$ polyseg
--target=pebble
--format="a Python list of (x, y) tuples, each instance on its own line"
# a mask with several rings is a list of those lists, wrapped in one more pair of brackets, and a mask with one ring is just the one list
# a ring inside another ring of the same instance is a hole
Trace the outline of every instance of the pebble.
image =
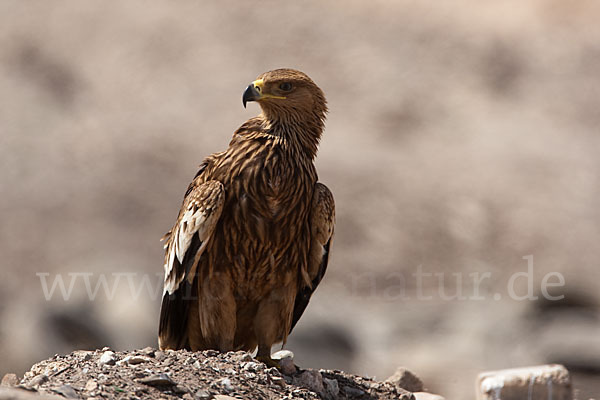
[(109, 365), (114, 365), (116, 361), (116, 357), (114, 352), (108, 350), (103, 353), (98, 362), (100, 366)]
[(78, 350), (73, 353), (76, 356), (81, 357), (83, 361), (89, 361), (92, 357), (94, 353), (93, 351), (82, 350)]
[(218, 394), (219, 395), (215, 395), (214, 398), (216, 400), (239, 400), (235, 398), (230, 396)]
[(17, 385), (19, 381), (15, 373), (8, 373), (6, 374), (5, 374), (1, 381), (0, 386), (15, 386)]
[(348, 395), (358, 397), (362, 396), (366, 393), (363, 390), (349, 386), (345, 386), (347, 387), (344, 387), (344, 392)]
[(157, 361), (161, 361), (165, 359), (166, 358), (166, 354), (162, 351), (158, 351), (156, 352), (155, 352), (154, 356)]
[(151, 347), (148, 346), (141, 350), (141, 354), (142, 353), (150, 357), (154, 357), (155, 355), (155, 349)]
[(399, 367), (392, 376), (391, 376), (385, 381), (395, 385), (396, 386), (411, 392), (423, 392), (423, 384), (420, 378), (419, 378), (413, 373), (407, 369), (403, 367)]
[(98, 384), (95, 380), (91, 379), (87, 381), (84, 388), (87, 391), (93, 391), (97, 389), (98, 388)]
[(259, 363), (250, 361), (250, 362), (243, 363), (242, 369), (245, 371), (249, 371), (256, 372), (256, 371), (264, 369), (264, 365)]
[(159, 374), (157, 375), (152, 375), (148, 377), (140, 379), (139, 382), (150, 386), (164, 387), (167, 386), (174, 386), (177, 384), (166, 374)]
[(271, 381), (276, 385), (280, 386), (281, 388), (285, 388), (287, 384), (286, 384), (285, 380), (281, 377), (273, 376), (275, 377), (271, 377)]
[(228, 392), (230, 392), (234, 390), (234, 389), (229, 378), (224, 378), (220, 380), (219, 379), (218, 383), (222, 388)]
[(207, 399), (211, 397), (212, 396), (211, 393), (206, 390), (202, 389), (201, 389), (196, 392), (195, 397), (199, 399)]
[(30, 381), (29, 386), (31, 387), (35, 387), (41, 385), (49, 380), (48, 376), (44, 374), (41, 374), (36, 376)]
[(127, 356), (123, 359), (117, 362), (117, 365), (127, 364), (131, 365), (135, 365), (150, 361), (150, 358), (143, 356), (137, 356), (133, 355), (135, 356)]
[(173, 389), (173, 392), (177, 394), (182, 394), (189, 393), (190, 391), (188, 388), (182, 385), (177, 384)]
[(51, 390), (67, 398), (72, 399), (79, 399), (79, 395), (77, 393), (74, 388), (69, 385), (63, 385), (57, 388), (54, 388)]

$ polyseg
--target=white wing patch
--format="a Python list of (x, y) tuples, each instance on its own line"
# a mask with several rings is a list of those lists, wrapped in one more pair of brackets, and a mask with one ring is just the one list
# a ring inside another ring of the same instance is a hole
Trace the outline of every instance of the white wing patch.
[[(164, 267), (165, 271), (164, 284), (164, 293), (172, 294), (186, 277), (186, 273), (194, 274), (196, 266), (210, 239), (212, 233), (221, 214), (224, 201), (224, 190), (222, 184), (217, 181), (209, 181), (199, 185), (190, 192), (185, 200), (176, 224), (171, 231), (165, 246), (166, 251)], [(183, 262), (189, 249), (195, 234), (198, 234), (200, 241), (200, 247), (194, 255), (193, 265), (185, 272)]]

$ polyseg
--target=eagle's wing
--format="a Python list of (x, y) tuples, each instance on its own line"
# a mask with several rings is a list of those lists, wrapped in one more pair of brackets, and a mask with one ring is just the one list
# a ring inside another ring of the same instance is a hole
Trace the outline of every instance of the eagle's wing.
[(326, 186), (320, 183), (316, 183), (313, 198), (310, 225), (311, 223), (311, 244), (307, 270), (302, 271), (303, 278), (296, 296), (293, 313), (293, 318), (290, 333), (304, 312), (313, 293), (316, 289), (323, 277), (326, 271), (329, 259), (329, 253), (334, 231), (335, 219), (335, 205), (332, 193)]
[(160, 316), (159, 333), (159, 348), (171, 348), (175, 349), (186, 347), (188, 318), (191, 302), (197, 301), (196, 286), (197, 266), (222, 212), (225, 196), (223, 185), (219, 181), (213, 180), (205, 181), (203, 167), (189, 186), (175, 226), (165, 235), (166, 243), (165, 264), (164, 289)]

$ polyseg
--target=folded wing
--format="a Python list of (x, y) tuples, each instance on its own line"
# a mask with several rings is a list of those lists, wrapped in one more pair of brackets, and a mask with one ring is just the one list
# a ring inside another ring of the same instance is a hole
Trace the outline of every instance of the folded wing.
[(311, 244), (307, 270), (301, 271), (303, 278), (296, 296), (293, 314), (293, 318), (290, 333), (302, 315), (307, 306), (312, 295), (321, 281), (326, 271), (329, 259), (329, 254), (334, 231), (335, 219), (335, 205), (332, 193), (326, 186), (320, 183), (316, 183), (312, 202), (311, 221)]
[(205, 181), (201, 170), (189, 187), (186, 194), (177, 222), (170, 232), (165, 235), (166, 242), (165, 264), (164, 289), (161, 309), (159, 329), (159, 345), (161, 349), (169, 348), (176, 349), (188, 347), (187, 338), (187, 328), (189, 312), (192, 302), (197, 301), (197, 269), (199, 261), (209, 241), (222, 212), (225, 196), (223, 185), (219, 181), (213, 180)]

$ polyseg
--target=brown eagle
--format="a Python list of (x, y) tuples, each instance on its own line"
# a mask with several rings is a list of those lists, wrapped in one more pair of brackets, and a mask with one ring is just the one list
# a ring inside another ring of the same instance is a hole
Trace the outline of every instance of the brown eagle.
[(284, 342), (306, 308), (312, 294), (325, 274), (334, 228), (334, 199), (328, 188), (319, 182), (313, 162), (323, 130), (327, 107), (323, 92), (305, 73), (291, 69), (277, 69), (260, 75), (243, 93), (243, 105), (251, 101), (259, 102), (262, 113), (246, 122), (235, 132), (227, 150), (207, 156), (188, 188), (175, 225), (165, 236), (166, 242), (164, 291), (160, 316), (159, 347), (165, 349), (217, 350), (222, 351), (241, 350), (252, 351), (258, 346), (257, 358), (271, 365), (278, 365), (270, 356), (273, 343)]

